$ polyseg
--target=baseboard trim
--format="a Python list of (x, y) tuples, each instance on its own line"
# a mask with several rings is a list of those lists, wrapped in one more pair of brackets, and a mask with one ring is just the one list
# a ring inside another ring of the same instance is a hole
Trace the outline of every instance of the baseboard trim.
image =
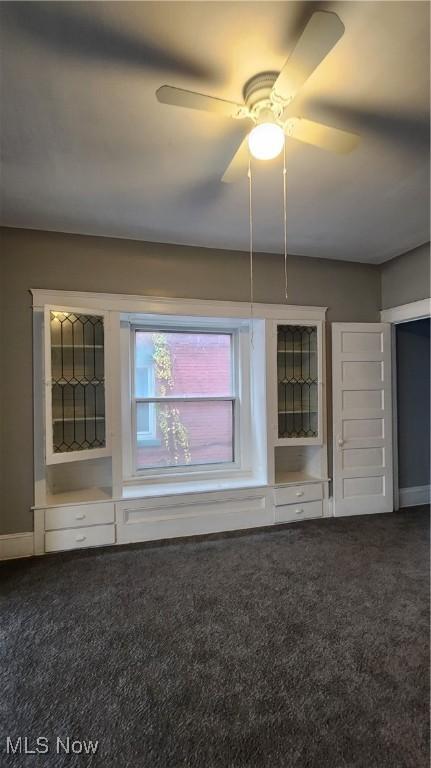
[(34, 555), (34, 537), (33, 532), (0, 535), (0, 560), (5, 560), (28, 557)]
[(425, 486), (420, 486), (404, 488), (399, 488), (399, 504), (400, 508), (421, 505), (430, 503), (431, 493), (431, 485), (423, 485)]

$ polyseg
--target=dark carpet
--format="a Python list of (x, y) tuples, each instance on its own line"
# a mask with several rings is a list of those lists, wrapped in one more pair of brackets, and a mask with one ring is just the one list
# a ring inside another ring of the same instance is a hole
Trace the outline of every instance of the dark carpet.
[[(2, 599), (1, 624), (2, 683), (0, 693), (2, 724), (0, 763), (4, 766), (85, 766), (151, 768), (428, 768), (429, 626), (429, 510), (418, 508), (396, 514), (323, 520), (230, 535), (47, 556), (1, 564), (0, 570)], [(6, 756), (6, 736), (27, 736), (30, 750), (36, 737), (48, 738), (48, 754)], [(96, 755), (56, 753), (56, 738), (100, 741)]]

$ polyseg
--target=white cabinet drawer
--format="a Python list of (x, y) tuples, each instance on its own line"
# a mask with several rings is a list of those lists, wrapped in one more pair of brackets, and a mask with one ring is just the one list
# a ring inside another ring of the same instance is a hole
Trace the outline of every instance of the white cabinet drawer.
[(115, 518), (114, 503), (110, 502), (67, 506), (51, 508), (45, 511), (45, 531), (67, 528), (113, 523)]
[(322, 501), (318, 500), (319, 501), (314, 501), (289, 505), (279, 506), (275, 508), (275, 523), (291, 522), (297, 520), (316, 518), (321, 517), (323, 513), (323, 506)]
[(46, 532), (45, 537), (45, 551), (50, 552), (75, 549), (113, 544), (115, 543), (115, 525), (98, 525), (100, 526), (85, 527)]
[(274, 502), (275, 506), (289, 504), (293, 504), (318, 500), (322, 499), (323, 497), (322, 483), (312, 483), (308, 484), (284, 487), (274, 488), (273, 493)]

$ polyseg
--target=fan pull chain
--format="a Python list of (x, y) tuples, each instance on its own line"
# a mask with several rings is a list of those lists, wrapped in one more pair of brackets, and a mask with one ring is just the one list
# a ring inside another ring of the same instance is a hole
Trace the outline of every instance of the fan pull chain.
[(286, 143), (285, 141), (283, 151), (283, 212), (284, 234), (284, 274), (285, 296), (286, 303), (288, 303), (288, 288), (287, 265), (287, 182), (286, 159)]
[(248, 169), (249, 189), (249, 225), (250, 247), (250, 305), (251, 327), (251, 345), (253, 348), (254, 334), (253, 311), (254, 294), (253, 273), (253, 217), (252, 194), (252, 180), (251, 161), (249, 157)]

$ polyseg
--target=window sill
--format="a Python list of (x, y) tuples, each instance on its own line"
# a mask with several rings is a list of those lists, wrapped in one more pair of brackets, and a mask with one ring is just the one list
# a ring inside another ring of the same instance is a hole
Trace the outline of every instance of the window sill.
[(200, 480), (188, 480), (184, 482), (143, 483), (138, 481), (123, 486), (122, 498), (127, 499), (143, 497), (152, 497), (176, 495), (214, 491), (221, 491), (235, 489), (240, 489), (266, 487), (267, 483), (264, 481), (250, 475), (237, 478), (232, 478)]

